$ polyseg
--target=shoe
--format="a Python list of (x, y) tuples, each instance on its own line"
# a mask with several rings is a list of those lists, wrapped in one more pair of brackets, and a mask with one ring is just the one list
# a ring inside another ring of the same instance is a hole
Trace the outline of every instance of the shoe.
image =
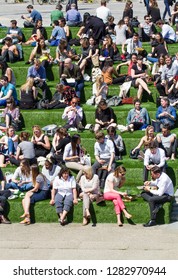
[(24, 65), (27, 65), (32, 64), (30, 63), (32, 62), (28, 61), (24, 63), (26, 64)]
[(155, 221), (156, 220), (150, 220), (150, 221), (142, 226), (147, 227), (156, 226), (157, 225)]
[(25, 196), (25, 193), (21, 192), (23, 193), (20, 193), (19, 197), (22, 198), (26, 197)]
[(14, 190), (13, 195), (15, 195), (19, 196), (20, 192), (19, 190)]
[(162, 204), (157, 204), (159, 205), (156, 205), (154, 210), (152, 212), (153, 214), (157, 214), (162, 207)]
[(79, 131), (83, 131), (84, 129), (84, 127), (81, 122), (79, 122), (78, 127), (77, 127)]
[(82, 225), (84, 226), (88, 225), (89, 221), (88, 220), (86, 217), (83, 217), (83, 221)]
[(9, 195), (8, 200), (10, 200), (17, 199), (18, 197), (18, 195), (14, 195), (14, 194), (10, 196)]
[(1, 214), (0, 219), (1, 224), (10, 224), (12, 223), (8, 220), (2, 215)]
[(23, 221), (19, 222), (21, 223), (19, 224), (30, 225), (30, 217), (26, 217)]

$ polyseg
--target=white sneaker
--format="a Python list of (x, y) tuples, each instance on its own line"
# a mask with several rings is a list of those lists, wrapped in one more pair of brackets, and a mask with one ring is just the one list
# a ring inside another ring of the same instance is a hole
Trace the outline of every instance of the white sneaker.
[(8, 200), (12, 200), (18, 198), (18, 195), (10, 195), (12, 196), (8, 197)]

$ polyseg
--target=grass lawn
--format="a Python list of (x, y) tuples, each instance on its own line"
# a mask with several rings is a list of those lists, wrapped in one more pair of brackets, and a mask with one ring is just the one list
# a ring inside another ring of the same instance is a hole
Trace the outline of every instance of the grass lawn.
[[(129, 190), (132, 194), (139, 195), (140, 191), (135, 187), (143, 184), (143, 163), (137, 160), (131, 160), (129, 157), (130, 150), (137, 145), (140, 139), (144, 135), (144, 131), (137, 131), (133, 133), (123, 133), (122, 137), (124, 141), (126, 149), (125, 154), (122, 161), (118, 162), (118, 164), (122, 164), (127, 168), (126, 182), (122, 190)], [(25, 127), (22, 129), (31, 133), (33, 125), (37, 124), (42, 127), (48, 124), (52, 124), (63, 125), (64, 123), (61, 118), (64, 109), (60, 109), (56, 110), (21, 110), (24, 119)], [(32, 217), (35, 222), (57, 222), (57, 216), (55, 212), (55, 208), (49, 205), (49, 201), (43, 201), (36, 204), (34, 208), (32, 206)], [(129, 202), (126, 203), (127, 210), (133, 215), (133, 223), (143, 223), (149, 220), (149, 211), (148, 204), (141, 199), (143, 198), (137, 197), (135, 201)], [(93, 214), (93, 222), (101, 222), (113, 223), (117, 221), (114, 212), (113, 202), (107, 202), (100, 205), (93, 204), (93, 208), (91, 211)], [(29, 66), (24, 64), (28, 59), (32, 49), (31, 45), (23, 47), (24, 55), (24, 61), (19, 62), (10, 65), (14, 71), (16, 78), (16, 82), (18, 93), (20, 87), (26, 80), (27, 71)], [(94, 123), (95, 115), (95, 110), (94, 106), (89, 106), (85, 104), (86, 100), (92, 95), (92, 82), (85, 82), (84, 95), (81, 99), (81, 105), (83, 108), (85, 116), (84, 119), (84, 123)], [(54, 94), (56, 85), (59, 81), (59, 70), (57, 65), (54, 65), (47, 70), (47, 82), (49, 86), (49, 96)], [(149, 112), (151, 118), (155, 118), (156, 109), (156, 104), (155, 103), (157, 94), (154, 86), (151, 83), (149, 86), (153, 94), (152, 98), (146, 95), (143, 98), (143, 106), (146, 107)], [(85, 131), (81, 133), (82, 146), (86, 147), (87, 151), (92, 157), (92, 162), (94, 162), (94, 145), (95, 141), (94, 136), (90, 131)], [(9, 202), (10, 209), (9, 216), (12, 222), (19, 222), (19, 217), (22, 213), (21, 198)], [(116, 119), (118, 124), (126, 124), (126, 119), (128, 112), (134, 105), (122, 105), (114, 108), (114, 110)], [(171, 204), (165, 204), (158, 216), (158, 223), (169, 223), (170, 219), (170, 214)], [(175, 190), (177, 189), (177, 179), (178, 174), (177, 169), (178, 159), (174, 162), (168, 162), (168, 174), (174, 182)], [(82, 222), (82, 202), (79, 203), (71, 212), (69, 216), (69, 220), (75, 222)], [(113, 85), (109, 87), (109, 96), (119, 95), (119, 85)], [(170, 54), (175, 54), (177, 51), (177, 44), (169, 46)], [(31, 35), (31, 29), (22, 29), (27, 40)], [(7, 172), (7, 171), (12, 172), (16, 169), (12, 166), (8, 166), (2, 171)], [(72, 36), (75, 39), (78, 28), (71, 28)], [(5, 37), (6, 29), (0, 29), (0, 38)], [(131, 87), (130, 96), (136, 96), (137, 90)], [(149, 43), (144, 43), (143, 45), (146, 50), (150, 52), (151, 49)], [(51, 54), (54, 58), (56, 47), (51, 47)], [(51, 28), (47, 27), (48, 38), (51, 33)], [(178, 128), (176, 128), (172, 131), (177, 134), (178, 132)], [(122, 67), (122, 72), (126, 72), (126, 68)], [(77, 51), (81, 51), (79, 47), (76, 47)]]

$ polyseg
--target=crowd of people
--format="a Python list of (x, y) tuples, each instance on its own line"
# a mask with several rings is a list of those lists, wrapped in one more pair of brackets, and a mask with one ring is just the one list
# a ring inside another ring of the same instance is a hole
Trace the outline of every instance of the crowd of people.
[[(30, 214), (30, 206), (38, 201), (50, 199), (50, 205), (55, 205), (58, 218), (62, 226), (67, 223), (67, 215), (80, 198), (83, 202), (83, 225), (87, 225), (91, 219), (90, 202), (106, 200), (113, 201), (118, 226), (123, 226), (121, 218), (121, 211), (128, 220), (133, 216), (127, 211), (122, 198), (128, 197), (128, 193), (119, 190), (125, 182), (126, 167), (119, 165), (117, 160), (121, 160), (125, 149), (122, 137), (118, 134), (117, 129), (121, 126), (124, 131), (144, 130), (146, 134), (141, 139), (138, 145), (132, 149), (131, 156), (137, 152), (137, 157), (143, 161), (143, 190), (141, 195), (150, 205), (150, 221), (143, 226), (147, 227), (156, 225), (156, 216), (159, 210), (165, 202), (170, 202), (174, 194), (173, 183), (166, 173), (168, 159), (175, 160), (176, 156), (177, 143), (176, 134), (171, 132), (176, 122), (176, 110), (178, 102), (178, 53), (170, 56), (168, 45), (177, 44), (178, 32), (178, 22), (177, 1), (171, 14), (167, 5), (161, 20), (160, 11), (156, 0), (145, 1), (146, 6), (144, 22), (134, 25), (134, 13), (132, 1), (127, 1), (123, 13), (123, 18), (115, 25), (111, 11), (107, 7), (107, 0), (101, 0), (101, 6), (96, 9), (96, 15), (84, 14), (83, 19), (78, 9), (77, 2), (72, 4), (64, 16), (60, 2), (50, 16), (53, 29), (49, 39), (42, 21), (42, 15), (31, 5), (26, 6), (29, 16), (23, 15), (24, 23), (24, 28), (33, 28), (31, 37), (25, 42), (22, 30), (17, 25), (17, 20), (11, 20), (11, 25), (7, 31), (6, 37), (1, 40), (2, 45), (0, 60), (0, 67), (2, 74), (0, 85), (0, 106), (5, 107), (2, 114), (5, 122), (0, 124), (1, 134), (6, 133), (1, 139), (0, 168), (5, 168), (10, 163), (17, 167), (9, 183), (0, 169), (1, 188), (0, 193), (0, 223), (10, 223), (5, 214), (5, 208), (8, 198), (12, 199), (18, 196), (22, 197), (23, 214), (21, 224), (29, 225), (31, 221)], [(66, 121), (65, 125), (56, 130), (52, 142), (39, 125), (34, 125), (32, 129), (32, 139), (29, 132), (22, 131), (19, 136), (16, 131), (20, 122), (20, 109), (27, 109), (38, 108), (39, 104), (43, 109), (64, 108), (62, 119)], [(70, 131), (84, 131), (84, 111), (81, 104), (84, 94), (85, 84), (92, 79), (93, 84), (91, 99), (86, 104), (95, 105), (95, 122), (92, 130), (95, 136), (94, 153), (95, 161), (92, 165), (91, 159), (86, 153), (86, 148), (82, 146), (80, 134), (70, 135)], [(113, 84), (128, 84), (137, 90), (132, 108), (128, 113), (125, 126), (117, 121), (117, 116), (109, 104), (108, 93)], [(14, 63), (23, 59), (23, 49), (26, 45), (30, 45), (34, 48), (25, 64), (29, 66), (25, 84), (21, 85), (19, 100), (16, 88), (16, 79), (12, 68), (8, 67), (8, 62)], [(146, 108), (142, 107), (142, 97), (146, 94), (151, 97), (153, 93), (149, 86), (150, 79), (154, 83), (160, 103), (151, 126), (149, 113)], [(47, 99), (48, 86), (46, 75), (49, 64), (59, 68), (59, 81), (56, 86), (56, 91), (51, 100)], [(71, 38), (70, 26), (78, 26), (79, 30), (76, 39)], [(143, 47), (142, 42), (150, 42), (150, 54)], [(56, 46), (56, 57), (51, 57), (50, 48)], [(42, 171), (39, 170), (39, 157), (44, 159)], [(121, 66), (129, 66), (126, 74), (121, 73)], [(82, 50), (80, 54), (74, 50), (73, 45), (80, 46)], [(167, 11), (170, 17), (169, 22), (164, 22)], [(78, 172), (76, 178), (70, 172), (74, 170)], [(39, 91), (42, 95), (43, 102), (39, 102)], [(148, 181), (149, 171), (152, 179)], [(107, 135), (102, 132), (105, 128)]]

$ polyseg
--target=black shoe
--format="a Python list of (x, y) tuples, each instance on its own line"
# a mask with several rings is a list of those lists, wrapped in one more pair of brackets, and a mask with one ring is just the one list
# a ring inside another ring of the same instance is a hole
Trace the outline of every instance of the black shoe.
[(156, 205), (154, 210), (152, 212), (153, 214), (157, 214), (162, 207), (162, 204), (157, 204), (159, 205)]
[(150, 220), (150, 221), (142, 226), (147, 227), (149, 227), (157, 225), (155, 221), (154, 220)]
[(26, 64), (27, 65), (28, 65), (32, 62), (28, 61), (24, 63)]

